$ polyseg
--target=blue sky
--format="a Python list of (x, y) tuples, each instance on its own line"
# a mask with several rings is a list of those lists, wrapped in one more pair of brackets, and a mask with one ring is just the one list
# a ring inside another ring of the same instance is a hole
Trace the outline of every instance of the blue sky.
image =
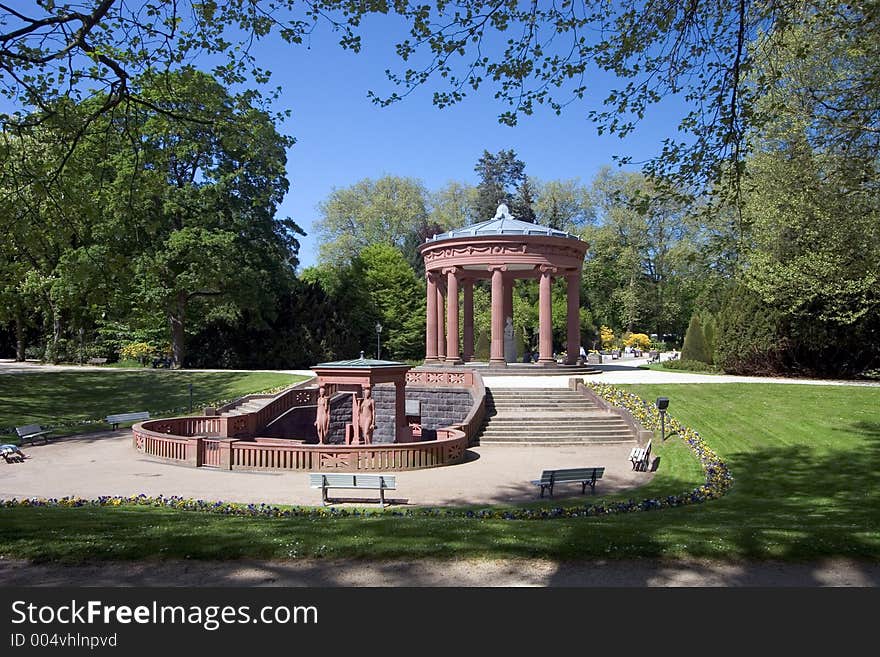
[(542, 107), (534, 116), (522, 117), (517, 127), (499, 125), (497, 115), (506, 108), (493, 98), (491, 89), (482, 89), (458, 105), (441, 110), (431, 105), (431, 84), (388, 108), (377, 107), (366, 97), (369, 89), (383, 95), (395, 90), (384, 74), (385, 68), (401, 69), (394, 51), (394, 38), (376, 18), (364, 28), (364, 49), (359, 55), (343, 50), (328, 30), (318, 30), (308, 47), (287, 45), (273, 36), (254, 50), (259, 64), (273, 71), (272, 84), (284, 88), (276, 109), (291, 109), (292, 117), (279, 127), (298, 141), (288, 152), (288, 176), (292, 186), (281, 208), (281, 214), (292, 217), (309, 235), (301, 240), (301, 267), (315, 264), (318, 250), (312, 223), (320, 217), (316, 206), (336, 188), (346, 187), (366, 177), (374, 178), (388, 174), (420, 178), (431, 191), (453, 179), (474, 184), (478, 181), (472, 168), (483, 151), (513, 148), (526, 164), (526, 174), (543, 180), (578, 178), (587, 183), (616, 154), (645, 159), (659, 152), (661, 140), (678, 124), (674, 107), (658, 107), (626, 141), (609, 135), (598, 136), (595, 126), (586, 118), (589, 108), (597, 108), (609, 81), (594, 75), (601, 88), (591, 100), (569, 105), (560, 117)]

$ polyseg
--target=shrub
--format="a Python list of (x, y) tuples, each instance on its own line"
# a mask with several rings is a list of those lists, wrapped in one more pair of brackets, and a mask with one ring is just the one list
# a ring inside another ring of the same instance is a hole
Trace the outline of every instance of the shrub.
[(691, 318), (685, 337), (681, 355), (681, 360), (690, 360), (703, 362), (708, 364), (710, 360), (702, 327), (698, 316), (695, 313)]
[(120, 358), (123, 360), (137, 360), (144, 367), (148, 360), (154, 357), (156, 353), (156, 349), (150, 344), (143, 342), (129, 342), (120, 348)]
[(784, 363), (787, 347), (781, 326), (782, 322), (781, 314), (744, 286), (736, 286), (728, 292), (718, 316), (718, 328), (715, 347), (715, 364), (725, 371), (734, 374), (756, 375), (776, 373), (785, 370)]
[(681, 370), (699, 372), (719, 372), (718, 368), (701, 361), (689, 360), (667, 360), (662, 362), (662, 366), (666, 369), (675, 370)]
[(478, 334), (477, 338), (477, 342), (475, 346), (475, 359), (478, 361), (488, 361), (490, 357), (490, 343), (488, 335), (485, 329), (481, 329)]
[(640, 333), (632, 333), (624, 341), (624, 346), (631, 347), (636, 347), (643, 350), (649, 349), (651, 345), (651, 340), (646, 334)]
[(600, 339), (603, 349), (609, 349), (613, 347), (614, 341), (614, 333), (612, 329), (604, 325), (600, 327)]

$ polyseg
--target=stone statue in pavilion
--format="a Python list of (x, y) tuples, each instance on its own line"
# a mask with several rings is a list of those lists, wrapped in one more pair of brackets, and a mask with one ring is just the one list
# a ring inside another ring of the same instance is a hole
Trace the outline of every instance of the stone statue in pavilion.
[(324, 444), (330, 428), (330, 412), (329, 397), (324, 386), (321, 386), (318, 393), (316, 417), (315, 425), (319, 444)]
[(358, 410), (358, 424), (360, 435), (365, 444), (371, 444), (373, 435), (375, 428), (376, 413), (375, 408), (375, 401), (372, 396), (370, 387), (364, 387), (364, 396), (360, 402)]

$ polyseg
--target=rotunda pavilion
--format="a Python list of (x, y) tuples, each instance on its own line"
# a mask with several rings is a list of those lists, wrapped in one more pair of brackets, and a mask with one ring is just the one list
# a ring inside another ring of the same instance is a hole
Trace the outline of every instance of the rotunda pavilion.
[[(567, 364), (574, 364), (579, 356), (580, 339), (579, 320), (581, 270), (588, 244), (567, 232), (517, 220), (511, 216), (506, 205), (501, 203), (493, 219), (430, 237), (419, 249), (425, 263), (427, 282), (427, 320), (425, 364), (459, 364), (473, 360), (474, 351), (473, 290), (474, 281), (491, 278), (491, 335), (490, 366), (504, 367), (511, 360), (513, 301), (513, 287), (517, 279), (539, 279), (539, 365), (554, 366), (551, 309), (551, 289), (554, 278), (563, 277), (567, 280)], [(459, 292), (463, 293), (463, 345), (459, 345)]]

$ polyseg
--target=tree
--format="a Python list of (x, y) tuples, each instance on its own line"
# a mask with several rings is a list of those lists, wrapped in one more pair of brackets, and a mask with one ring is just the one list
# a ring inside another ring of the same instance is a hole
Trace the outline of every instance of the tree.
[[(485, 221), (493, 218), (500, 203), (507, 202), (511, 206), (517, 191), (526, 180), (525, 171), (525, 163), (518, 159), (513, 149), (499, 151), (496, 155), (484, 150), (474, 169), (478, 176), (480, 181), (477, 187), (477, 194), (473, 210), (477, 222)], [(526, 211), (523, 207), (519, 211)], [(514, 213), (515, 218), (520, 218)]]
[(383, 244), (376, 244), (366, 247), (358, 256), (363, 265), (364, 284), (376, 314), (383, 327), (382, 334), (384, 347), (394, 360), (415, 360), (423, 357), (425, 328), (425, 290), (421, 282), (400, 251), (395, 247)]
[(391, 176), (385, 176), (377, 180), (365, 179), (350, 187), (335, 189), (319, 207), (321, 217), (315, 225), (319, 240), (320, 258), (322, 262), (338, 264), (349, 262), (365, 248), (374, 244), (383, 244), (403, 248), (411, 234), (424, 232), (428, 226), (428, 194), (422, 183), (416, 179)]
[(536, 218), (536, 214), (534, 209), (535, 201), (535, 191), (533, 185), (527, 177), (524, 177), (517, 189), (512, 202), (511, 214), (520, 220), (535, 224)]
[[(164, 316), (168, 324), (175, 367), (184, 365), (187, 324), (219, 317), (235, 318), (245, 309), (272, 308), (273, 279), (292, 276), (301, 230), (290, 219), (276, 219), (275, 212), (289, 186), (285, 174), (286, 150), (291, 141), (277, 132), (270, 116), (250, 104), (248, 96), (233, 96), (209, 75), (186, 68), (178, 73), (149, 75), (138, 83), (139, 93), (164, 111), (145, 110), (125, 119), (122, 128), (138, 136), (138, 151), (127, 149), (116, 155), (117, 176), (103, 200), (119, 224), (128, 222), (135, 237), (126, 247), (132, 260), (134, 297), (138, 300), (136, 312), (145, 320)], [(180, 122), (167, 119), (170, 111), (199, 117), (197, 121)]]
[(707, 364), (711, 362), (706, 344), (706, 340), (703, 331), (699, 317), (695, 312), (692, 316), (686, 333), (680, 359), (685, 360), (699, 361)]
[(543, 183), (539, 182), (535, 183), (537, 197), (535, 203), (536, 222), (556, 229), (575, 233), (579, 233), (585, 225), (590, 224), (595, 218), (595, 211), (587, 190), (583, 188), (577, 180), (552, 180)]

